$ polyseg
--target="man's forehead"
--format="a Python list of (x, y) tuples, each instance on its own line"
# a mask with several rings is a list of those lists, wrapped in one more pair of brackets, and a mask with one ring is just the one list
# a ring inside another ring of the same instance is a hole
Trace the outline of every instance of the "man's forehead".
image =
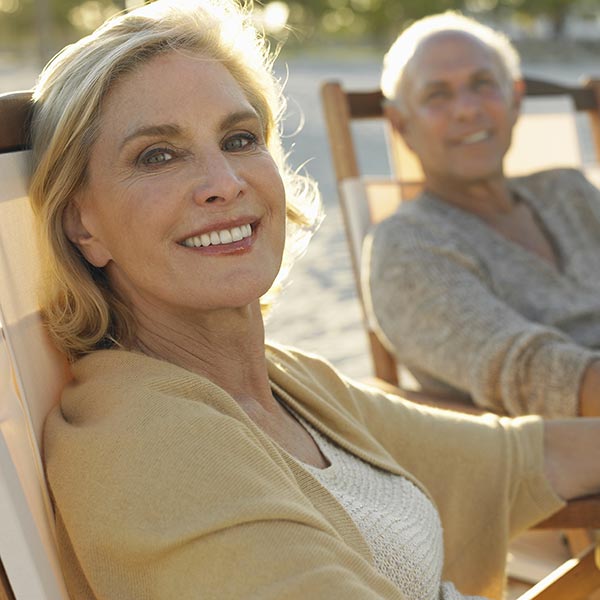
[(405, 74), (406, 84), (415, 83), (420, 86), (425, 85), (430, 81), (442, 81), (457, 71), (468, 73), (486, 70), (498, 73), (500, 69), (500, 58), (495, 51), (478, 38), (466, 32), (458, 31), (442, 31), (431, 35), (420, 43), (413, 56), (407, 64)]

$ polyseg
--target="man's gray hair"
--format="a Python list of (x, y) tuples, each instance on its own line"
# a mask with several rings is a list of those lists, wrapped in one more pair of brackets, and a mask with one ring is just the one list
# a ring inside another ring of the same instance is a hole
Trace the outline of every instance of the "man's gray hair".
[(521, 79), (520, 58), (516, 50), (506, 35), (491, 28), (475, 20), (453, 11), (446, 12), (429, 16), (415, 22), (401, 33), (384, 57), (381, 81), (381, 88), (384, 96), (390, 101), (401, 102), (402, 83), (405, 70), (421, 44), (434, 35), (444, 32), (459, 32), (471, 35), (488, 47), (497, 55), (500, 66), (503, 70), (507, 83)]

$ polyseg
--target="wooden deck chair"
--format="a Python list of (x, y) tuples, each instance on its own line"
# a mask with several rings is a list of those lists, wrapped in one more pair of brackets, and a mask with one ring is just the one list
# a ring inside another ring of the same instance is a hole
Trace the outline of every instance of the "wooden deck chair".
[[(417, 159), (404, 143), (399, 134), (389, 127), (382, 111), (382, 93), (378, 90), (349, 92), (337, 82), (325, 82), (322, 87), (322, 100), (343, 218), (349, 245), (357, 292), (362, 308), (363, 320), (368, 336), (375, 376), (395, 386), (399, 385), (398, 368), (395, 357), (379, 340), (364, 304), (360, 285), (361, 251), (364, 238), (370, 227), (393, 213), (401, 202), (413, 198), (421, 191), (423, 175)], [(534, 79), (526, 78), (526, 91), (523, 112), (513, 132), (513, 143), (506, 159), (506, 170), (509, 175), (524, 174), (538, 169), (562, 166), (582, 167), (582, 152), (574, 115), (586, 115), (588, 119), (586, 130), (590, 137), (583, 142), (592, 147), (595, 165), (600, 164), (600, 80), (592, 80), (582, 86), (569, 87)], [(369, 120), (379, 120), (383, 127), (381, 143), (386, 146), (392, 174), (387, 177), (371, 177), (361, 172), (359, 158), (354, 141), (354, 125)], [(589, 177), (600, 186), (600, 168), (588, 168)], [(531, 102), (536, 102), (535, 112), (531, 112)]]
[[(393, 213), (401, 202), (413, 198), (421, 191), (423, 175), (419, 162), (397, 133), (387, 124), (382, 111), (383, 96), (379, 90), (349, 92), (343, 89), (340, 83), (333, 81), (322, 84), (322, 100), (342, 212), (358, 296), (368, 337), (376, 385), (390, 390), (399, 385), (398, 368), (395, 357), (378, 338), (363, 301), (361, 285), (361, 255), (363, 240), (370, 227)], [(582, 167), (582, 150), (574, 116), (587, 120), (588, 139), (582, 141), (592, 147), (595, 164), (600, 164), (600, 81), (592, 80), (582, 86), (567, 87), (549, 82), (528, 78), (526, 82), (527, 95), (521, 116), (513, 134), (513, 143), (506, 159), (507, 174), (513, 175), (524, 174), (538, 169), (562, 166)], [(361, 171), (361, 164), (354, 140), (357, 135), (355, 124), (378, 120), (381, 124), (381, 142), (387, 150), (391, 173), (388, 177), (370, 177)], [(523, 598), (575, 598), (564, 586), (569, 579), (559, 579), (542, 595), (541, 590), (552, 581), (548, 578)], [(425, 403), (475, 413), (470, 405), (461, 404), (428, 394)], [(587, 537), (580, 532), (571, 532), (569, 541), (578, 551), (588, 544)], [(402, 394), (414, 400), (423, 401), (423, 396), (405, 389)], [(588, 174), (594, 182), (600, 183), (600, 172), (597, 168)], [(595, 577), (595, 569), (579, 568)]]
[(47, 340), (40, 320), (35, 290), (38, 273), (31, 212), (26, 195), (26, 175), (28, 152), (25, 148), (25, 124), (30, 92), (0, 95), (0, 459), (0, 600), (67, 600), (68, 596), (59, 565), (54, 536), (52, 509), (45, 481), (40, 452), (43, 422), (68, 377), (67, 360), (57, 352)]
[[(49, 343), (40, 320), (35, 290), (39, 267), (32, 232), (32, 217), (26, 197), (26, 171), (28, 158), (26, 128), (30, 92), (0, 95), (0, 429), (0, 600), (67, 600), (68, 596), (58, 562), (53, 526), (53, 516), (40, 455), (42, 426), (47, 413), (57, 401), (60, 390), (70, 376), (66, 359)], [(600, 496), (574, 501), (539, 526), (544, 528), (587, 527), (600, 528)], [(564, 566), (560, 582), (571, 591), (571, 581), (581, 581), (583, 568), (594, 564), (594, 553), (589, 553)], [(593, 568), (583, 573), (582, 593), (600, 586), (600, 574)], [(570, 593), (540, 597), (535, 600), (567, 599), (578, 600), (586, 597)]]

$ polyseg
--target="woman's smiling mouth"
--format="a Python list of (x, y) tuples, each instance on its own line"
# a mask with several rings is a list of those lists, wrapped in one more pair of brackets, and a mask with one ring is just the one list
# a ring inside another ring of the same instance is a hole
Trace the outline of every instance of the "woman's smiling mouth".
[(216, 230), (203, 233), (199, 235), (191, 236), (180, 242), (181, 245), (192, 248), (206, 247), (210, 246), (225, 245), (240, 241), (251, 236), (253, 230), (251, 224), (245, 224), (227, 229)]

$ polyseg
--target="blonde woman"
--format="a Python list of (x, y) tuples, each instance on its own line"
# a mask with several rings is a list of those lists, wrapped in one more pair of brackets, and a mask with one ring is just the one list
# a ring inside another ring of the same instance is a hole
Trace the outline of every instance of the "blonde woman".
[(461, 599), (466, 592), (500, 597), (508, 536), (557, 510), (567, 498), (600, 490), (600, 477), (589, 467), (600, 459), (599, 422), (557, 422), (545, 428), (539, 419), (462, 418), (422, 408), (349, 382), (322, 360), (288, 348), (265, 344), (261, 305), (281, 271), (282, 256), (290, 257), (318, 215), (314, 187), (291, 173), (283, 160), (279, 138), (281, 93), (270, 71), (270, 57), (244, 11), (231, 1), (204, 0), (189, 3), (161, 0), (115, 19), (57, 56), (42, 74), (34, 94), (32, 199), (48, 273), (42, 297), (46, 323), (58, 346), (71, 356), (74, 377), (46, 424), (44, 448), (47, 475), (54, 503), (62, 566), (73, 599), (152, 599)]

